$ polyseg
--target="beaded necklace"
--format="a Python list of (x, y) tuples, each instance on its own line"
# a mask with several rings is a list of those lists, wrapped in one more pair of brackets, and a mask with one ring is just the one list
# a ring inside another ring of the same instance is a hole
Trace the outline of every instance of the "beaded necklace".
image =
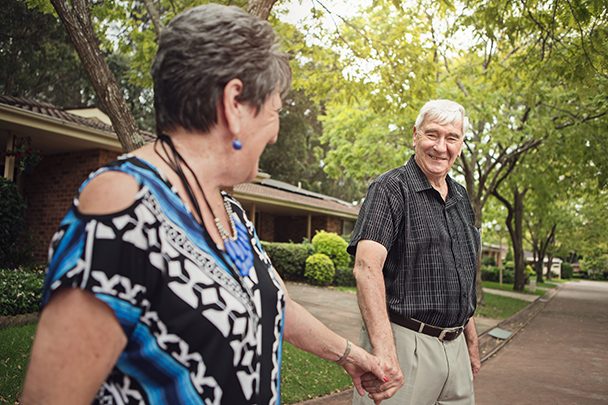
[[(177, 150), (170, 137), (165, 134), (160, 134), (154, 144), (154, 150), (161, 159), (176, 173), (202, 223), (203, 218), (201, 209), (195, 197), (189, 182), (183, 171), (182, 166), (185, 166), (192, 175), (206, 205), (214, 217), (214, 222), (219, 233), (223, 241), (225, 251), (238, 271), (238, 276), (230, 263), (226, 263), (229, 270), (242, 287), (244, 287), (239, 277), (247, 277), (254, 263), (252, 250), (249, 239), (249, 235), (245, 226), (238, 218), (232, 209), (230, 202), (221, 195), (232, 232), (228, 232), (213, 211), (206, 197), (198, 178), (195, 173)], [(166, 158), (156, 149), (159, 142), (166, 156)], [(167, 150), (166, 146), (170, 149), (171, 153)]]

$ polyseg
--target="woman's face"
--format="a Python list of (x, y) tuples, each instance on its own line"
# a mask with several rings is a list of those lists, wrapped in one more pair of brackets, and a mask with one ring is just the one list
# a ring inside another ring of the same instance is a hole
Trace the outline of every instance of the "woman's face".
[(268, 144), (273, 144), (277, 141), (279, 130), (279, 114), (282, 107), (282, 102), (278, 92), (273, 92), (262, 106), (257, 115), (254, 107), (248, 107), (243, 123), (240, 139), (243, 144), (242, 150), (235, 152), (238, 154), (243, 154), (242, 158), (246, 159), (245, 163), (250, 169), (247, 180), (252, 180), (257, 176), (260, 156)]

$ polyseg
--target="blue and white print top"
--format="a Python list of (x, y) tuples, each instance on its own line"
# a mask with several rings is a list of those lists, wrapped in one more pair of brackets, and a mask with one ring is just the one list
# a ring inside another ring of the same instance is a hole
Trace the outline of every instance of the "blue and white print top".
[(236, 280), (226, 266), (232, 266), (229, 256), (217, 248), (206, 231), (195, 219), (173, 188), (153, 166), (137, 157), (126, 155), (91, 174), (80, 190), (95, 176), (108, 171), (118, 171), (131, 175), (140, 186), (132, 205), (122, 211), (106, 215), (85, 215), (79, 212), (77, 198), (62, 221), (51, 243), (42, 306), (46, 305), (54, 292), (63, 287), (79, 288), (90, 292), (111, 308), (129, 341), (110, 374), (98, 391), (94, 404), (279, 404), (282, 332), (285, 305), (284, 294), (274, 269), (243, 209), (238, 202), (223, 192), (223, 198), (230, 203), (237, 218), (247, 229), (255, 261), (247, 277)]

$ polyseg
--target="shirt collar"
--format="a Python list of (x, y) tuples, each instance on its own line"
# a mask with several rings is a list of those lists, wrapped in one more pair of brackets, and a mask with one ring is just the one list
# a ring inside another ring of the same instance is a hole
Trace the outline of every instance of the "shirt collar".
[[(433, 189), (428, 179), (415, 161), (415, 155), (412, 155), (410, 159), (406, 162), (405, 167), (406, 171), (409, 175), (412, 187), (415, 192), (418, 192), (426, 190)], [(448, 184), (448, 201), (452, 198), (459, 200), (463, 199), (464, 196), (456, 185), (457, 184), (448, 174), (446, 177), (446, 181)]]

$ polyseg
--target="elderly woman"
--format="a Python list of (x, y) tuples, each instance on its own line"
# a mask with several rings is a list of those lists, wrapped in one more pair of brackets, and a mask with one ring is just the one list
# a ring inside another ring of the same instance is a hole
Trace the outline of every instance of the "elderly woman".
[(191, 9), (175, 17), (162, 33), (153, 69), (158, 140), (98, 170), (85, 181), (52, 241), (41, 315), (24, 388), (23, 403), (68, 404), (94, 403), (213, 404), (280, 404), (280, 370), (283, 337), (298, 347), (344, 366), (361, 392), (360, 377), (370, 371), (383, 380), (384, 374), (377, 359), (328, 329), (291, 299), (260, 244), (254, 228), (237, 201), (221, 190), (255, 178), (261, 152), (278, 137), (281, 95), (286, 92), (292, 79), (286, 55), (277, 50), (276, 38), (269, 24), (233, 7), (207, 5)]

